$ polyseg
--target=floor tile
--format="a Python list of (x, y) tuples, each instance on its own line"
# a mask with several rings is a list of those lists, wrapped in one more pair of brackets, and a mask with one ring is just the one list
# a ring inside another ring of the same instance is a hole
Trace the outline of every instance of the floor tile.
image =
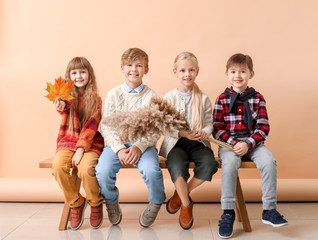
[[(86, 209), (84, 222), (82, 227), (77, 231), (68, 230), (64, 231), (58, 231), (58, 227), (63, 206), (63, 203), (0, 203), (0, 239), (5, 240), (107, 240), (133, 240), (137, 239), (146, 240), (191, 240), (220, 239), (218, 235), (218, 222), (222, 212), (220, 203), (195, 203), (194, 208), (194, 222), (193, 227), (189, 230), (183, 230), (180, 226), (178, 220), (179, 216), (179, 212), (175, 214), (169, 214), (166, 210), (166, 204), (163, 205), (154, 224), (148, 228), (141, 227), (139, 223), (139, 217), (143, 210), (146, 208), (147, 204), (134, 203), (124, 203), (120, 204), (123, 214), (122, 222), (117, 226), (112, 226), (108, 220), (105, 206), (103, 207), (104, 219), (102, 226), (98, 229), (92, 229), (89, 223), (90, 207)], [(278, 209), (286, 218), (289, 222), (289, 225), (279, 228), (274, 228), (261, 222), (262, 204), (258, 203), (248, 203), (247, 208), (252, 229), (252, 232), (244, 232), (241, 222), (235, 221), (234, 226), (234, 234), (232, 239), (256, 240), (280, 239), (278, 240), (291, 239), (295, 240), (302, 239), (318, 239), (318, 203), (278, 203)]]

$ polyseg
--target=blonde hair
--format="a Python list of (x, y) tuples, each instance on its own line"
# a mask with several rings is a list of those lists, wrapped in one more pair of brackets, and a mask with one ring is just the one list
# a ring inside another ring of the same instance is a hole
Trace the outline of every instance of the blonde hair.
[(78, 108), (78, 89), (75, 85), (75, 91), (71, 94), (74, 98), (72, 101), (71, 109), (70, 110), (69, 128), (72, 132), (74, 128), (74, 122), (73, 122), (75, 111), (76, 110), (78, 111), (80, 122), (80, 128), (82, 128), (88, 120), (97, 110), (99, 106), (100, 97), (99, 97), (97, 84), (94, 71), (90, 63), (86, 58), (82, 57), (75, 57), (68, 63), (65, 74), (66, 82), (71, 82), (70, 76), (70, 72), (75, 69), (85, 69), (88, 71), (89, 79), (87, 84), (84, 89), (82, 105)]
[[(198, 130), (202, 129), (203, 124), (202, 121), (204, 118), (203, 106), (202, 99), (202, 92), (196, 83), (194, 83), (192, 96), (191, 100), (189, 104), (191, 110), (192, 116), (191, 123), (190, 125), (192, 130)], [(175, 58), (174, 65), (174, 69), (176, 70), (179, 61), (189, 59), (193, 62), (196, 67), (197, 71), (199, 67), (197, 57), (193, 53), (187, 52), (182, 52)]]

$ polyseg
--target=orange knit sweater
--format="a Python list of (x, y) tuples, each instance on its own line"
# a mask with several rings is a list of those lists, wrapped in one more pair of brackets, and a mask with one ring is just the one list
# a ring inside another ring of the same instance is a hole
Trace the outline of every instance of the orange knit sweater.
[[(104, 145), (103, 138), (98, 130), (100, 119), (101, 121), (101, 115), (102, 101), (99, 97), (100, 102), (97, 110), (88, 120), (81, 129), (79, 115), (77, 109), (74, 113), (74, 117), (73, 121), (74, 125), (73, 131), (69, 131), (69, 123), (71, 102), (66, 101), (66, 106), (62, 113), (60, 111), (62, 118), (57, 140), (57, 151), (64, 149), (75, 151), (78, 148), (84, 148), (85, 152), (89, 151), (93, 151), (100, 155), (103, 149)], [(79, 95), (78, 100), (78, 104), (81, 105), (82, 101), (82, 95)]]

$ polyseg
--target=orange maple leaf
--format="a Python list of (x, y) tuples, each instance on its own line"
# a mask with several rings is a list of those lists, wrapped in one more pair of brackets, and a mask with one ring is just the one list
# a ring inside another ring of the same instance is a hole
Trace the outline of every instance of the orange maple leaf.
[(69, 101), (73, 99), (74, 97), (69, 94), (74, 91), (74, 82), (71, 82), (65, 83), (65, 78), (64, 80), (61, 76), (57, 79), (55, 79), (55, 83), (53, 86), (51, 83), (47, 83), (47, 87), (46, 89), (49, 93), (46, 97), (51, 101), (55, 101), (56, 98), (59, 97), (63, 100), (67, 100)]

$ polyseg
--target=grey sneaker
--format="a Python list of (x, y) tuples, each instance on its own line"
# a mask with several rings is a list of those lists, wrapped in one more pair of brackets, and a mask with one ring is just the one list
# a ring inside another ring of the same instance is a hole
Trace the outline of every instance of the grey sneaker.
[(152, 225), (156, 218), (161, 206), (161, 204), (155, 204), (151, 202), (150, 202), (146, 209), (143, 212), (140, 217), (139, 221), (141, 226), (146, 227), (150, 227), (148, 226)]
[(122, 218), (122, 214), (118, 201), (117, 202), (113, 204), (109, 202), (106, 202), (106, 209), (108, 213), (108, 217), (110, 222), (114, 225), (116, 225), (120, 223)]

